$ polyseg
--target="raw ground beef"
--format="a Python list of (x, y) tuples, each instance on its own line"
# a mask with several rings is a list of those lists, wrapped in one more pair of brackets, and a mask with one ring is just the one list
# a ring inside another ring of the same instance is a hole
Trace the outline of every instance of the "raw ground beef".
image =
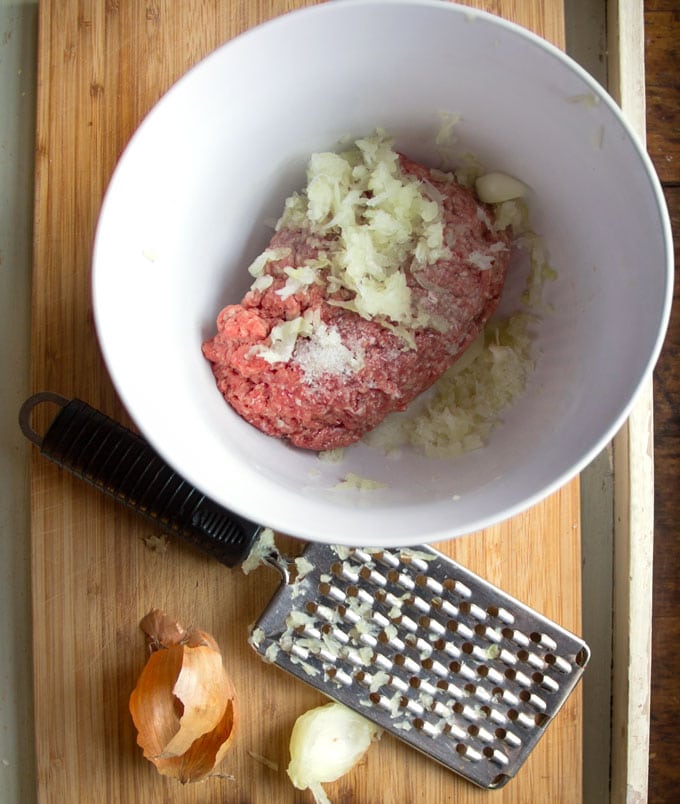
[[(203, 344), (203, 354), (210, 361), (219, 390), (230, 405), (247, 421), (269, 435), (284, 438), (300, 448), (323, 450), (351, 445), (380, 423), (388, 413), (406, 408), (412, 400), (434, 383), (476, 337), (498, 306), (511, 252), (508, 233), (494, 231), (492, 210), (479, 202), (469, 190), (402, 156), (401, 170), (434, 186), (443, 198), (445, 239), (453, 255), (412, 273), (407, 271), (407, 282), (414, 301), (449, 324), (448, 330), (425, 328), (414, 330), (415, 350), (382, 324), (328, 303), (326, 286), (315, 283), (284, 298), (279, 292), (287, 282), (284, 266), (300, 267), (329, 245), (327, 240), (302, 229), (281, 229), (273, 235), (269, 248), (290, 247), (293, 255), (267, 263), (265, 271), (274, 281), (266, 290), (250, 290), (240, 304), (226, 306), (217, 317), (217, 334)], [(317, 311), (321, 323), (317, 335), (298, 337), (292, 357), (286, 362), (268, 363), (253, 347), (268, 344), (272, 327), (302, 315), (308, 310)], [(334, 293), (333, 300), (347, 298), (347, 290)]]

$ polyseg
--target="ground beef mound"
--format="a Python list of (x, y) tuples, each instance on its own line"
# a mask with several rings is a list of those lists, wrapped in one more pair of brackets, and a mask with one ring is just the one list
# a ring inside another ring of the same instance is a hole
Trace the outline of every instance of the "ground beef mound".
[[(247, 421), (268, 435), (286, 439), (297, 447), (320, 450), (349, 446), (378, 424), (391, 412), (405, 409), (414, 398), (431, 386), (471, 343), (497, 308), (505, 279), (510, 253), (509, 234), (493, 230), (493, 213), (467, 189), (401, 156), (401, 170), (434, 186), (443, 199), (445, 239), (451, 250), (451, 258), (406, 274), (413, 300), (448, 324), (445, 332), (430, 327), (414, 330), (415, 349), (407, 346), (403, 339), (378, 322), (367, 320), (355, 313), (330, 304), (325, 284), (314, 284), (284, 298), (279, 292), (286, 283), (285, 266), (300, 267), (329, 245), (327, 240), (302, 229), (281, 229), (275, 233), (268, 248), (290, 247), (293, 255), (267, 264), (265, 272), (274, 278), (266, 290), (250, 290), (240, 304), (226, 306), (217, 317), (217, 334), (203, 344), (203, 353), (211, 363), (218, 388), (228, 403)], [(302, 315), (308, 309), (316, 312), (321, 337), (299, 337), (290, 361), (271, 363), (256, 353), (257, 345), (267, 345), (272, 327)], [(348, 291), (337, 291), (331, 298), (340, 301)]]

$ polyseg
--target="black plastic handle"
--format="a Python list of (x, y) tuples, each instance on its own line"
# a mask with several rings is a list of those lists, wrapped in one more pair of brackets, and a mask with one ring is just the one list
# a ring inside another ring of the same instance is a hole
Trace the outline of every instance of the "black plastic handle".
[[(156, 523), (163, 531), (180, 538), (229, 567), (237, 566), (247, 557), (260, 530), (260, 526), (229, 511), (201, 493), (173, 470), (143, 438), (78, 399), (68, 400), (57, 394), (46, 392), (35, 394), (24, 402), (19, 415), (20, 426), (27, 437), (40, 447), (41, 454)], [(31, 425), (31, 414), (36, 406), (46, 402), (57, 404), (60, 408), (44, 435), (40, 436)]]

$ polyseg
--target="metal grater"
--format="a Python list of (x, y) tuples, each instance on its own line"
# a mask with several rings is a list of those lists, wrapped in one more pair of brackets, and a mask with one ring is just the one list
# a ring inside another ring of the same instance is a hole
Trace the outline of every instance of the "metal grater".
[[(479, 786), (490, 789), (502, 787), (517, 772), (582, 675), (591, 652), (581, 640), (428, 546), (407, 549), (357, 549), (311, 543), (293, 562), (265, 544), (264, 561), (279, 570), (284, 580), (251, 632), (250, 643), (267, 660), (380, 725), (385, 730)], [(184, 481), (142, 438), (79, 400), (68, 400), (49, 392), (34, 395), (23, 404), (19, 418), (23, 433), (40, 448), (42, 454), (227, 566), (237, 566), (249, 556), (263, 528), (224, 509)], [(43, 437), (30, 425), (33, 408), (47, 402), (60, 408)]]
[(584, 642), (432, 548), (364, 550), (310, 544), (302, 555), (312, 569), (299, 580), (281, 586), (254, 628), (250, 643), (267, 659), (380, 725), (383, 729), (476, 784), (489, 789), (499, 788), (515, 775), (580, 678), (591, 653)]

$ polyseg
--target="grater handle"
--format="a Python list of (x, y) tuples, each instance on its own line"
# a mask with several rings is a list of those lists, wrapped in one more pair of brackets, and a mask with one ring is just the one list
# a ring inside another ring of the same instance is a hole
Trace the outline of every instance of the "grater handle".
[[(19, 423), (24, 434), (39, 447), (42, 455), (156, 523), (165, 532), (178, 537), (229, 567), (237, 566), (247, 557), (260, 531), (260, 526), (229, 511), (204, 495), (173, 470), (143, 438), (78, 399), (68, 400), (57, 394), (46, 392), (33, 395), (23, 403), (19, 416)], [(47, 401), (61, 407), (42, 437), (31, 426), (31, 414), (36, 406)]]

